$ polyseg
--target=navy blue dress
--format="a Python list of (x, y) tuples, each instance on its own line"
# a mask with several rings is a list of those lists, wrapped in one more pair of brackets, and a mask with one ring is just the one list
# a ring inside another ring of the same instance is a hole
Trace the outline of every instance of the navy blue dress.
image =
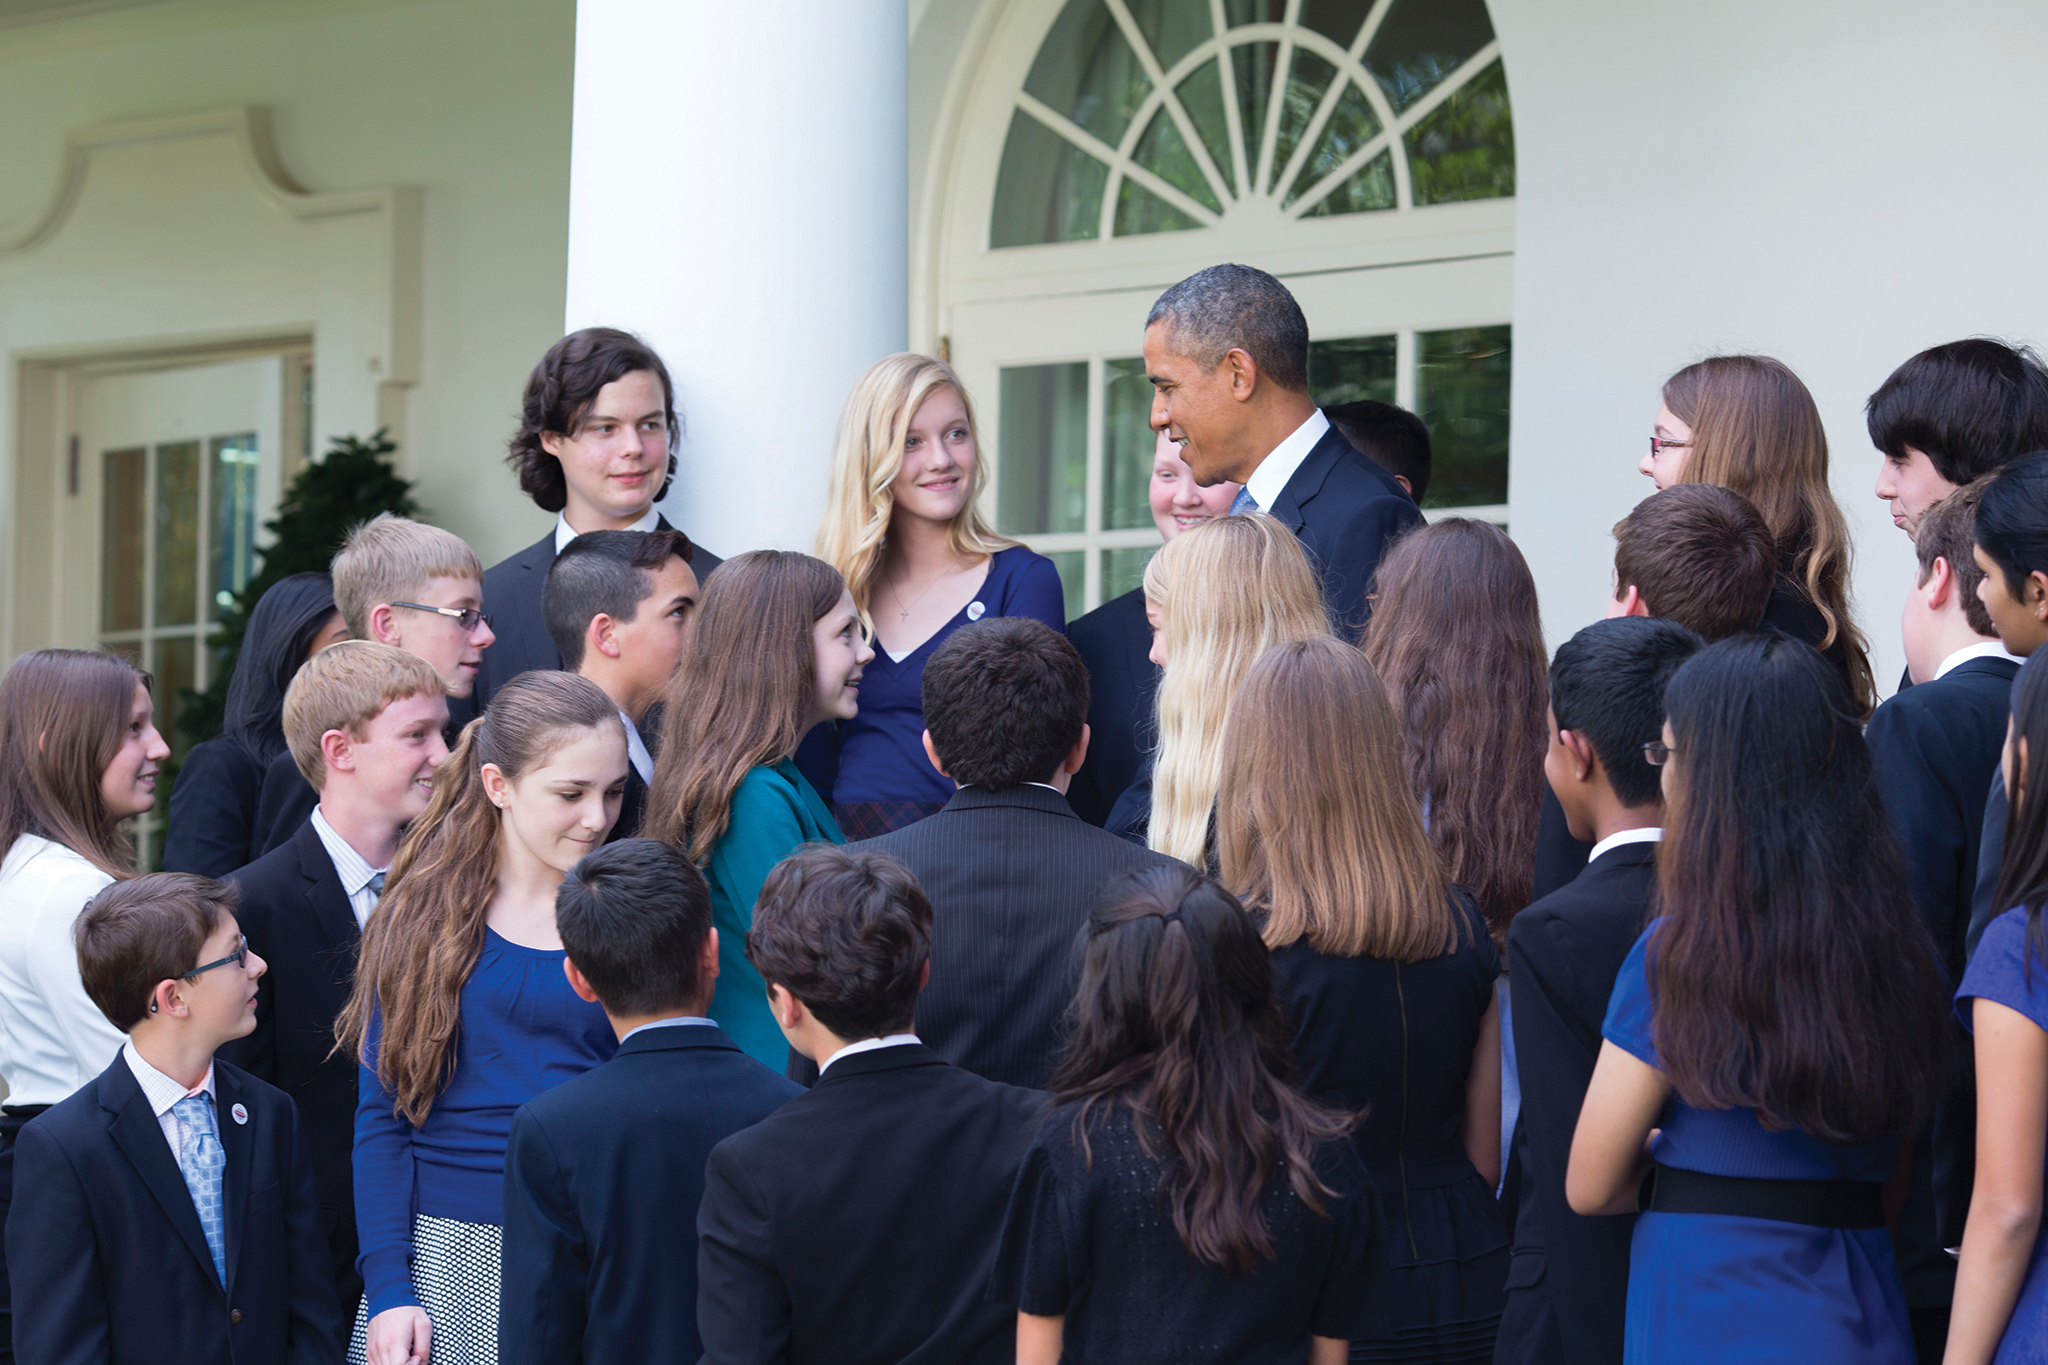
[[(1633, 1365), (1684, 1365), (1688, 1362), (1780, 1362), (1784, 1365), (1913, 1365), (1916, 1356), (1888, 1229), (1831, 1229), (1769, 1219), (1712, 1214), (1645, 1212), (1637, 1218), (1631, 1248), (1624, 1358)], [(1753, 1109), (1703, 1110), (1672, 1097), (1651, 1154), (1662, 1166), (1751, 1179), (1889, 1181), (1897, 1174), (1899, 1139), (1889, 1138), (1853, 1147), (1831, 1144), (1798, 1130), (1766, 1131)], [(1602, 1033), (1607, 1040), (1653, 1067), (1660, 1066), (1652, 1042), (1652, 1012), (1646, 950), (1661, 918), (1641, 934), (1618, 975)]]

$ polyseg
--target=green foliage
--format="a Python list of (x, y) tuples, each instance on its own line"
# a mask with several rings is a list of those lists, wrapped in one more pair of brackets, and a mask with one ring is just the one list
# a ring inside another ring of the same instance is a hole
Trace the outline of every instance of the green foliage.
[(1415, 205), (1512, 196), (1516, 190), (1512, 118), (1503, 66), (1498, 61), (1454, 94), (1406, 135)]

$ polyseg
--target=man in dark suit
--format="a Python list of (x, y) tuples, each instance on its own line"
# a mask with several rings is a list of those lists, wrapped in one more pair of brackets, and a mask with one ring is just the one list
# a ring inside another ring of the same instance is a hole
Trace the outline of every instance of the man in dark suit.
[(499, 1358), (503, 1365), (562, 1365), (618, 1361), (697, 1361), (703, 1350), (697, 1331), (697, 1250), (692, 1236), (710, 1151), (719, 1141), (765, 1118), (802, 1090), (748, 1057), (706, 1016), (718, 971), (718, 941), (704, 877), (668, 845), (636, 838), (609, 845), (579, 862), (557, 893), (557, 916), (571, 989), (603, 1006), (621, 1042), (613, 1060), (528, 1102), (514, 1117), (507, 1150)]
[(129, 1039), (102, 1075), (24, 1127), (17, 1138), (14, 1199), (6, 1231), (15, 1295), (14, 1348), (22, 1362), (133, 1365), (173, 1360), (339, 1364), (344, 1327), (321, 1234), (310, 1157), (291, 1100), (278, 1090), (213, 1056), (219, 1045), (252, 1029), (262, 959), (243, 944), (232, 889), (194, 875), (166, 873), (113, 883), (90, 902), (77, 923), (80, 974), (88, 996)]
[(1232, 511), (1264, 510), (1294, 531), (1319, 569), (1333, 626), (1344, 639), (1357, 639), (1368, 615), (1368, 591), (1384, 547), (1392, 538), (1422, 523), (1421, 513), (1393, 476), (1354, 449), (1317, 407), (1308, 390), (1308, 327), (1299, 305), (1280, 281), (1260, 270), (1229, 263), (1208, 268), (1169, 288), (1155, 303), (1147, 319), (1143, 349), (1147, 373), (1155, 389), (1151, 424), (1183, 445), (1183, 458), (1204, 487), (1226, 480), (1244, 484)]
[(699, 585), (689, 563), (690, 543), (679, 531), (659, 530), (650, 532), (597, 531), (575, 537), (552, 562), (543, 597), (544, 618), (564, 667), (596, 683), (615, 702), (626, 730), (630, 763), (620, 814), (608, 841), (631, 837), (638, 832), (653, 771), (650, 714), (680, 662), (698, 603)]
[(427, 807), (434, 770), (448, 753), (441, 732), (448, 705), (438, 677), (425, 661), (406, 651), (369, 641), (343, 641), (303, 665), (287, 691), (282, 718), (287, 742), (319, 804), (285, 844), (230, 876), (240, 893), (240, 923), (251, 948), (270, 964), (258, 987), (256, 1026), (247, 1036), (223, 1044), (220, 1056), (288, 1094), (297, 1104), (312, 1162), (320, 1216), (341, 1305), (351, 1317), (361, 1293), (351, 1164), (359, 1072), (354, 1056), (334, 1053), (334, 1022), (351, 994), (362, 926), (376, 903), (405, 825)]
[[(543, 510), (557, 514), (555, 526), (540, 540), (489, 569), (484, 576), (484, 601), (499, 637), (478, 679), (469, 715), (481, 712), (495, 688), (525, 670), (563, 668), (564, 661), (548, 629), (543, 604), (545, 581), (554, 558), (578, 534), (599, 530), (675, 530), (656, 509), (676, 471), (675, 443), (681, 437), (670, 376), (658, 355), (639, 338), (613, 328), (588, 328), (568, 335), (552, 346), (530, 375), (522, 401), (521, 425), (509, 443), (508, 458), (528, 496)], [(686, 540), (690, 565), (700, 585), (722, 560)]]
[(944, 1361), (951, 1365), (996, 1365), (1013, 1360), (1017, 1315), (986, 1297), (1009, 1190), (1040, 1122), (1042, 1094), (985, 1080), (944, 1061), (911, 1031), (918, 992), (928, 975), (932, 909), (908, 870), (883, 854), (816, 846), (794, 854), (770, 874), (754, 912), (746, 956), (767, 984), (771, 1007), (792, 1048), (820, 1064), (819, 1083), (758, 1124), (725, 1140), (712, 1150), (700, 1214), (698, 1322), (708, 1365), (780, 1362)]
[(1601, 1045), (1601, 1029), (1616, 975), (1649, 918), (1663, 812), (1658, 771), (1646, 760), (1645, 742), (1662, 736), (1664, 686), (1703, 642), (1671, 620), (1624, 618), (1595, 623), (1558, 648), (1550, 674), (1552, 735), (1544, 769), (1573, 835), (1592, 842), (1593, 856), (1579, 877), (1516, 915), (1509, 933), (1512, 1024), (1521, 1088), (1521, 1106), (1515, 1137), (1522, 1179), (1514, 1226), (1507, 1301), (1497, 1338), (1496, 1365), (1616, 1365), (1621, 1360), (1633, 1217), (1584, 1217), (1571, 1212), (1564, 1193), (1571, 1141)]

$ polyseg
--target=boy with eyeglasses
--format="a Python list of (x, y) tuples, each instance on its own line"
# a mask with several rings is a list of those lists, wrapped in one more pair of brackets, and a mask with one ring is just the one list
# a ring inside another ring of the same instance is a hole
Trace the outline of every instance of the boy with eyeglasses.
[(283, 1093), (213, 1056), (219, 1047), (255, 1027), (257, 984), (266, 966), (242, 941), (233, 889), (195, 875), (164, 873), (113, 883), (86, 906), (74, 930), (83, 985), (95, 1004), (129, 1039), (104, 1073), (21, 1129), (15, 1155), (15, 1197), (6, 1232), (15, 1299), (14, 1348), (18, 1359), (145, 1364), (165, 1360), (340, 1362), (342, 1325), (320, 1226), (310, 1158), (293, 1103)]

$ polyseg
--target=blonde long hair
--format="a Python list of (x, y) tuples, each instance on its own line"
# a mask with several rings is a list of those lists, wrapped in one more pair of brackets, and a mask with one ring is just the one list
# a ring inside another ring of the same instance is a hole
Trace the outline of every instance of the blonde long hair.
[(1168, 658), (1157, 696), (1158, 736), (1148, 834), (1149, 847), (1199, 867), (1204, 866), (1210, 819), (1222, 776), (1224, 731), (1237, 693), (1256, 660), (1275, 644), (1329, 637), (1330, 631), (1317, 576), (1299, 542), (1281, 523), (1263, 514), (1222, 517), (1179, 534), (1153, 557), (1144, 574), (1144, 596), (1158, 608)]
[(987, 479), (987, 454), (979, 436), (972, 399), (950, 364), (931, 357), (903, 352), (878, 361), (856, 382), (845, 403), (838, 427), (829, 496), (816, 539), (816, 554), (841, 573), (865, 625), (871, 628), (870, 599), (882, 562), (893, 511), (893, 485), (901, 471), (909, 425), (920, 406), (937, 390), (951, 388), (960, 398), (976, 453), (966, 502), (948, 529), (948, 549), (970, 564), (1015, 544), (995, 533), (978, 506)]
[(1303, 938), (1324, 954), (1414, 962), (1436, 957), (1456, 946), (1459, 922), (1451, 907), (1447, 872), (1423, 825), (1419, 803), (1405, 779), (1402, 736), (1386, 688), (1362, 652), (1333, 638), (1282, 643), (1264, 653), (1246, 677), (1223, 738), (1223, 774), (1216, 805), (1222, 881), (1256, 915), (1263, 913), (1262, 937), (1275, 950)]

